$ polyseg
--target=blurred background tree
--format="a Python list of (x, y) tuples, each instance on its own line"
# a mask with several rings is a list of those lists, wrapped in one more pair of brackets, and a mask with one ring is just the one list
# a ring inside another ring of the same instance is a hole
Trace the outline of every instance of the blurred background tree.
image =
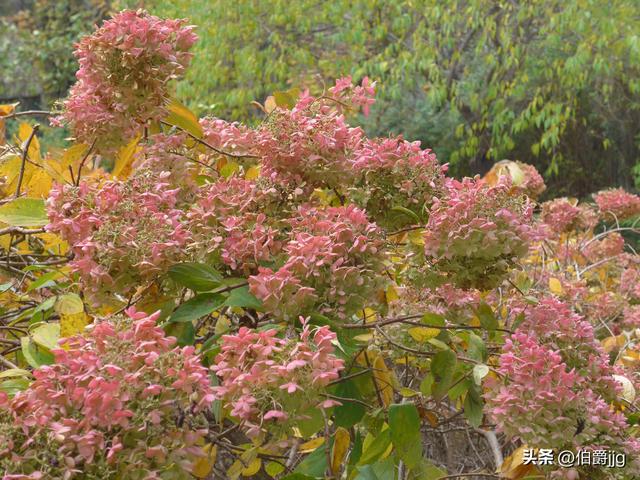
[[(640, 5), (637, 0), (504, 0), (336, 0), (332, 1), (300, 0), (117, 0), (111, 7), (143, 7), (160, 16), (188, 17), (197, 26), (201, 39), (196, 49), (196, 60), (177, 90), (178, 97), (196, 111), (237, 120), (259, 121), (262, 112), (250, 103), (262, 100), (274, 91), (300, 85), (317, 92), (339, 75), (350, 74), (358, 81), (366, 75), (380, 82), (378, 102), (368, 119), (358, 119), (370, 134), (401, 133), (434, 149), (441, 160), (451, 163), (454, 175), (482, 173), (503, 158), (517, 159), (537, 166), (547, 176), (551, 194), (582, 196), (608, 185), (631, 187), (640, 176)], [(68, 87), (74, 68), (69, 52), (72, 41), (105, 13), (109, 2), (93, 0), (37, 0), (29, 11), (41, 51), (33, 53), (40, 66), (43, 97), (56, 97)]]

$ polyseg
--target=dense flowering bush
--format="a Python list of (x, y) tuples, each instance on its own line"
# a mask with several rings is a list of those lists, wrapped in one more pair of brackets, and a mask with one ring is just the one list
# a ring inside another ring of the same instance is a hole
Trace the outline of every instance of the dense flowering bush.
[(424, 236), (424, 250), (427, 258), (436, 270), (445, 276), (442, 280), (463, 288), (476, 287), (485, 289), (494, 287), (499, 283), (516, 260), (526, 254), (534, 233), (531, 224), (533, 208), (526, 198), (510, 196), (509, 191), (509, 182), (499, 184), (491, 188), (474, 179), (465, 179), (462, 181), (448, 180), (444, 197), (436, 199), (430, 213)]
[(599, 208), (600, 214), (604, 219), (610, 220), (612, 216), (619, 220), (624, 220), (636, 216), (640, 214), (640, 197), (629, 193), (620, 188), (606, 190), (599, 192), (593, 196), (594, 200)]
[(624, 449), (627, 423), (623, 414), (613, 406), (620, 388), (614, 377), (615, 369), (610, 366), (608, 357), (594, 337), (592, 324), (572, 311), (569, 306), (553, 298), (543, 298), (538, 305), (525, 310), (525, 319), (514, 334), (507, 339), (501, 355), (498, 373), (502, 376), (487, 393), (491, 415), (496, 421), (500, 430), (538, 448), (573, 449), (606, 446), (617, 450)]
[[(616, 189), (595, 194), (596, 207), (567, 197), (536, 204), (546, 186), (535, 168), (510, 159), (497, 162), (484, 178), (451, 179), (432, 151), (402, 137), (368, 138), (363, 129), (350, 124), (349, 115), (371, 107), (376, 86), (365, 77), (358, 86), (347, 76), (316, 97), (308, 91), (278, 92), (263, 105), (265, 119), (255, 127), (195, 115), (169, 98), (169, 81), (183, 74), (195, 36), (183, 21), (160, 20), (141, 11), (119, 14), (77, 47), (82, 69), (62, 115), (80, 142), (60, 160), (55, 183), (45, 203), (49, 220), (45, 234), (8, 227), (9, 232), (7, 270), (22, 274), (19, 281), (0, 284), (0, 299), (8, 299), (0, 316), (0, 347), (12, 360), (0, 363), (0, 472), (4, 480), (49, 478), (136, 479), (274, 477), (349, 478), (405, 472), (403, 478), (444, 477), (419, 448), (439, 424), (452, 423), (452, 431), (468, 428), (469, 435), (500, 430), (505, 451), (522, 446), (559, 449), (607, 448), (628, 454), (629, 466), (608, 473), (582, 466), (575, 470), (541, 469), (552, 478), (626, 479), (638, 476), (640, 465), (629, 460), (638, 453), (636, 389), (640, 388), (640, 260), (628, 238), (639, 230), (617, 222), (640, 213), (640, 197)], [(501, 476), (517, 478), (518, 454), (505, 459)], [(14, 193), (16, 188), (12, 157), (0, 170)], [(128, 314), (96, 322), (89, 332), (81, 332), (90, 315), (99, 319), (117, 310)], [(50, 337), (71, 330), (80, 333), (56, 349)], [(39, 366), (29, 387), (28, 374), (12, 364)], [(30, 195), (38, 177), (29, 172), (23, 179)], [(450, 458), (435, 458), (433, 464), (450, 466)], [(501, 452), (493, 445), (496, 468)], [(23, 272), (14, 266), (34, 262)], [(86, 149), (96, 139), (97, 152)]]
[(4, 417), (0, 427), (0, 471), (5, 479), (83, 478), (88, 479), (120, 478), (137, 479), (164, 478), (170, 470), (175, 478), (190, 478), (189, 472), (194, 461), (204, 454), (200, 445), (207, 431), (197, 413), (209, 409), (214, 397), (208, 373), (191, 347), (175, 348), (175, 338), (169, 337), (156, 325), (157, 313), (149, 316), (131, 309), (125, 318), (116, 318), (96, 324), (88, 334), (64, 340), (63, 348), (54, 351), (56, 363), (34, 371), (35, 380), (29, 389), (9, 401), (4, 393), (0, 393), (0, 415)]
[(153, 120), (158, 120), (165, 114), (168, 91), (167, 82), (182, 75), (191, 58), (189, 50), (197, 38), (191, 27), (185, 26), (184, 20), (163, 20), (140, 11), (125, 11), (116, 15), (93, 34), (82, 39), (76, 48), (75, 54), (80, 64), (77, 74), (78, 82), (72, 87), (69, 97), (64, 103), (64, 112), (58, 120), (68, 123), (79, 141), (90, 144), (95, 140), (100, 148), (109, 148), (122, 144), (124, 140), (134, 137), (142, 126)]
[(299, 336), (284, 339), (278, 338), (276, 329), (256, 331), (243, 327), (234, 335), (224, 335), (222, 343), (221, 352), (216, 358), (216, 363), (212, 368), (221, 379), (221, 385), (215, 388), (216, 397), (222, 399), (231, 411), (231, 415), (239, 419), (248, 436), (254, 437), (266, 432), (269, 424), (276, 424), (276, 428), (268, 428), (278, 442), (281, 432), (287, 432), (299, 422), (304, 422), (318, 408), (327, 409), (340, 403), (328, 398), (323, 399), (322, 394), (328, 384), (339, 377), (339, 373), (344, 367), (343, 361), (335, 356), (333, 342), (337, 336), (325, 326), (313, 328), (301, 317), (303, 328)]

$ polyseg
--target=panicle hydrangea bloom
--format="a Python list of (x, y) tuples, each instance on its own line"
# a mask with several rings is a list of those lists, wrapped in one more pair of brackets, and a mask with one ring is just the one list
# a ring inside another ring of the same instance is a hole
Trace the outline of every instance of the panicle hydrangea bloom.
[(601, 191), (593, 195), (594, 200), (598, 207), (602, 219), (609, 221), (616, 219), (623, 220), (640, 215), (640, 196), (629, 193), (620, 188)]
[(170, 172), (155, 174), (149, 171), (142, 171), (124, 182), (112, 180), (99, 184), (81, 183), (78, 187), (57, 185), (52, 188), (47, 204), (49, 219), (47, 230), (57, 232), (70, 244), (74, 257), (70, 264), (73, 271), (78, 272), (85, 290), (96, 300), (115, 291), (125, 296), (133, 289), (164, 270), (184, 257), (184, 248), (191, 238), (184, 225), (185, 211), (175, 207), (180, 188), (171, 188), (167, 181)]
[(200, 446), (207, 432), (206, 423), (199, 413), (209, 408), (214, 398), (208, 371), (201, 364), (192, 347), (175, 348), (176, 338), (166, 336), (156, 323), (159, 312), (149, 316), (129, 308), (126, 318), (116, 318), (96, 324), (88, 334), (63, 340), (67, 348), (54, 350), (56, 363), (33, 371), (35, 380), (26, 391), (20, 392), (12, 399), (0, 397), (0, 471), (5, 472), (4, 479), (65, 478), (102, 479), (106, 478), (159, 479), (162, 472), (172, 471), (174, 478), (189, 479), (193, 461), (204, 454)]
[(78, 43), (75, 53), (80, 65), (77, 75), (77, 83), (71, 88), (69, 97), (64, 103), (64, 112), (58, 120), (69, 124), (78, 140), (89, 144), (96, 140), (98, 148), (108, 149), (123, 144), (122, 140), (133, 138), (150, 121), (159, 119), (165, 114), (168, 95), (168, 81), (181, 77), (191, 58), (190, 49), (197, 38), (192, 27), (185, 25), (185, 20), (163, 20), (142, 11), (125, 10), (106, 22), (93, 34), (85, 37)]
[(490, 416), (497, 424), (499, 430), (537, 448), (576, 449), (584, 447), (605, 445), (618, 450), (624, 449), (626, 421), (624, 415), (612, 407), (620, 388), (613, 375), (617, 372), (610, 366), (608, 356), (593, 335), (593, 328), (587, 320), (572, 311), (568, 305), (554, 298), (548, 297), (541, 300), (537, 305), (524, 310), (525, 318), (518, 328), (505, 342), (498, 371), (502, 378), (490, 380), (486, 396)]
[(324, 389), (331, 381), (336, 380), (344, 366), (343, 360), (336, 357), (333, 342), (337, 336), (326, 326), (312, 328), (301, 316), (303, 327), (299, 337), (279, 338), (277, 329), (253, 330), (243, 326), (236, 334), (223, 336), (221, 350), (215, 360), (215, 365), (211, 367), (220, 379), (220, 386), (214, 388), (216, 397), (224, 402), (225, 407), (231, 409), (231, 415), (242, 421), (242, 425), (249, 437), (255, 437), (266, 431), (274, 434), (274, 438), (279, 438), (278, 432), (288, 432), (296, 423), (303, 422), (319, 408), (329, 408), (340, 403), (327, 398), (322, 401)]
[(596, 212), (587, 206), (577, 204), (577, 201), (566, 198), (559, 198), (543, 203), (542, 206), (541, 219), (552, 231), (558, 234), (567, 232), (578, 229), (582, 229), (586, 230), (595, 227), (598, 221), (598, 217)]
[(444, 177), (447, 167), (439, 165), (434, 153), (428, 149), (421, 149), (419, 141), (409, 142), (400, 137), (364, 141), (358, 150), (353, 152), (352, 165), (361, 178), (356, 187), (350, 190), (350, 199), (363, 206), (374, 220), (383, 227), (399, 228), (415, 221), (411, 216), (393, 210), (394, 206), (411, 210), (419, 218), (426, 219), (426, 211), (433, 201), (434, 196), (441, 195), (444, 183)]
[(256, 141), (256, 135), (255, 131), (237, 122), (230, 122), (217, 118), (204, 118), (200, 120), (200, 124), (203, 130), (204, 140), (209, 144), (217, 148), (237, 155), (246, 154), (250, 154)]
[(354, 106), (366, 104), (367, 92), (374, 93), (370, 86), (356, 92), (349, 81), (338, 80), (333, 91), (334, 97), (339, 93), (336, 99), (324, 97), (315, 98), (304, 93), (293, 108), (289, 110), (278, 108), (271, 112), (264, 125), (257, 131), (255, 151), (261, 158), (263, 175), (270, 178), (277, 178), (278, 181), (310, 189), (326, 187), (335, 188), (348, 183), (354, 177), (349, 157), (360, 145), (364, 138), (364, 132), (360, 127), (349, 127), (340, 108), (343, 101), (355, 102)]
[(163, 172), (163, 180), (172, 189), (180, 189), (177, 193), (177, 204), (186, 207), (195, 199), (198, 189), (196, 178), (199, 173), (198, 165), (194, 162), (188, 160), (183, 156), (184, 146), (188, 136), (182, 132), (170, 135), (160, 134), (153, 135), (148, 139), (148, 143), (142, 145), (140, 149), (135, 155), (132, 167), (134, 171), (142, 171)]
[(275, 203), (278, 193), (272, 188), (265, 189), (257, 182), (233, 177), (228, 180), (215, 182), (202, 188), (196, 203), (188, 213), (190, 228), (195, 238), (188, 248), (208, 254), (217, 254), (222, 262), (234, 270), (240, 271), (247, 275), (256, 271), (259, 265), (270, 260), (282, 250), (282, 236), (264, 212), (270, 213), (269, 205)]
[(612, 232), (604, 236), (604, 238), (590, 242), (583, 250), (584, 255), (589, 261), (594, 262), (618, 256), (624, 252), (625, 242), (624, 238), (617, 232)]
[(303, 206), (298, 211), (298, 215), (289, 220), (292, 229), (287, 242), (283, 249), (287, 262), (277, 271), (263, 267), (258, 274), (250, 277), (249, 282), (252, 293), (262, 300), (266, 308), (282, 318), (293, 318), (312, 306), (323, 314), (333, 313), (344, 319), (369, 303), (384, 283), (381, 230), (369, 221), (364, 211), (354, 206), (348, 206), (319, 209)]
[(435, 200), (430, 212), (424, 236), (424, 251), (427, 258), (438, 272), (446, 276), (440, 283), (446, 281), (458, 287), (488, 289), (497, 285), (517, 259), (525, 255), (533, 237), (532, 220), (533, 207), (526, 198), (510, 195), (510, 183), (503, 176), (503, 181), (494, 187), (490, 187), (475, 179), (466, 178), (461, 181), (448, 180), (444, 196)]
[(520, 167), (524, 174), (524, 181), (517, 187), (521, 192), (533, 199), (537, 199), (546, 189), (546, 186), (542, 177), (534, 166), (522, 162), (516, 161), (516, 164)]

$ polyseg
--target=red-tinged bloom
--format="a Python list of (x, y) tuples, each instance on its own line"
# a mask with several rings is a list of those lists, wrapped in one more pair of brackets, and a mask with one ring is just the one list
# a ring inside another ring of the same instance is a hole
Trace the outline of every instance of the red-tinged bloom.
[[(593, 328), (587, 320), (572, 311), (568, 305), (553, 298), (543, 298), (539, 304), (524, 310), (524, 320), (513, 334), (505, 341), (498, 370), (501, 378), (491, 380), (486, 396), (491, 417), (497, 424), (499, 430), (528, 444), (542, 448), (573, 449), (596, 447), (604, 445), (615, 450), (625, 449), (627, 424), (623, 415), (612, 407), (620, 388), (613, 375), (617, 372), (610, 366), (608, 357), (593, 335)], [(578, 424), (583, 424), (583, 428), (577, 429)]]
[(142, 11), (125, 10), (104, 23), (96, 32), (83, 38), (76, 47), (75, 53), (80, 65), (77, 75), (77, 83), (71, 88), (69, 97), (64, 103), (64, 112), (56, 121), (68, 123), (79, 141), (88, 144), (96, 141), (98, 149), (109, 150), (136, 136), (149, 121), (157, 120), (165, 115), (168, 95), (168, 82), (181, 76), (191, 60), (190, 48), (197, 39), (192, 27), (185, 25), (185, 20), (163, 20)]
[(598, 207), (602, 219), (608, 221), (616, 220), (618, 221), (628, 219), (636, 216), (640, 214), (640, 196), (629, 193), (621, 188), (600, 191), (592, 196)]
[(241, 420), (244, 429), (248, 436), (256, 436), (267, 430), (285, 432), (316, 408), (330, 408), (338, 403), (317, 402), (313, 400), (318, 398), (328, 384), (339, 377), (339, 373), (344, 367), (343, 361), (335, 356), (333, 342), (337, 336), (326, 326), (312, 328), (302, 317), (303, 329), (299, 336), (285, 339), (276, 336), (277, 330), (273, 329), (258, 331), (243, 327), (234, 335), (224, 335), (221, 351), (211, 368), (221, 380), (220, 386), (214, 388), (216, 397), (224, 401), (231, 410), (231, 414)]
[(301, 206), (295, 216), (288, 220), (291, 227), (288, 240), (283, 249), (287, 259), (283, 266), (276, 270), (261, 267), (258, 274), (250, 277), (249, 282), (252, 293), (263, 300), (266, 308), (281, 318), (290, 319), (315, 307), (323, 314), (334, 313), (343, 318), (355, 312), (371, 302), (371, 298), (384, 282), (382, 275), (383, 266), (381, 230), (375, 224), (370, 222), (364, 212), (353, 205), (320, 209)]
[[(98, 323), (85, 337), (73, 337), (63, 341), (67, 348), (53, 350), (57, 363), (34, 370), (35, 381), (25, 390), (9, 401), (5, 394), (0, 399), (0, 445), (13, 445), (12, 451), (0, 449), (0, 471), (6, 472), (5, 476), (39, 473), (45, 478), (73, 478), (80, 470), (86, 474), (113, 475), (126, 464), (128, 469), (143, 472), (147, 478), (167, 469), (167, 463), (180, 462), (188, 471), (191, 457), (187, 451), (203, 454), (199, 446), (205, 432), (196, 425), (205, 426), (198, 413), (209, 408), (213, 398), (208, 372), (201, 364), (192, 347), (177, 348), (173, 337), (167, 337), (156, 324), (159, 312), (149, 316), (129, 308), (128, 319), (119, 318)], [(192, 418), (185, 426), (176, 426), (175, 417), (181, 411)], [(156, 359), (152, 364), (144, 361), (152, 353)]]
[(424, 253), (426, 258), (442, 276), (436, 283), (449, 283), (462, 288), (491, 288), (499, 284), (516, 260), (526, 254), (534, 234), (532, 223), (533, 207), (525, 197), (515, 197), (509, 194), (510, 184), (503, 176), (504, 182), (490, 188), (478, 179), (448, 180), (444, 195), (433, 202), (424, 236)]

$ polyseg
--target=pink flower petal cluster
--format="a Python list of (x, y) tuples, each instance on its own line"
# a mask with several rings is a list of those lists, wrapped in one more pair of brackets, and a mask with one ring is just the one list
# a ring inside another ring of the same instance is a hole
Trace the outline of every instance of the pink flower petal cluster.
[(368, 116), (370, 112), (370, 106), (375, 103), (375, 86), (376, 82), (371, 82), (367, 75), (363, 78), (360, 85), (354, 85), (351, 76), (347, 76), (337, 80), (335, 86), (328, 89), (331, 95), (342, 102), (362, 109), (364, 116)]
[(226, 152), (237, 154), (250, 154), (256, 141), (256, 132), (253, 130), (237, 122), (230, 122), (217, 118), (204, 118), (199, 121), (204, 133), (204, 140), (211, 145)]
[(516, 331), (505, 341), (498, 371), (501, 378), (493, 380), (486, 394), (490, 415), (500, 431), (538, 448), (576, 449), (583, 447), (606, 445), (617, 450), (624, 448), (627, 424), (624, 415), (612, 407), (620, 388), (612, 375), (617, 372), (610, 366), (608, 356), (593, 335), (593, 328), (589, 322), (572, 311), (568, 305), (554, 298), (542, 298), (538, 305), (524, 310), (525, 318)]
[(296, 422), (302, 422), (318, 408), (328, 408), (338, 403), (330, 400), (321, 400), (327, 384), (339, 377), (339, 373), (344, 367), (343, 361), (335, 356), (333, 343), (337, 336), (326, 326), (312, 328), (301, 316), (303, 327), (299, 337), (278, 338), (278, 329), (252, 330), (242, 326), (236, 334), (223, 336), (221, 350), (215, 360), (215, 365), (211, 367), (220, 379), (220, 386), (214, 388), (216, 397), (224, 402), (225, 407), (231, 409), (231, 415), (242, 421), (242, 425), (248, 436), (255, 437), (266, 431), (274, 432), (288, 432)]
[(78, 272), (85, 290), (96, 300), (115, 291), (126, 296), (133, 288), (163, 271), (185, 255), (184, 248), (190, 239), (190, 233), (185, 227), (185, 212), (176, 206), (180, 188), (172, 188), (167, 181), (170, 172), (153, 173), (144, 170), (125, 181), (110, 180), (100, 184), (82, 182), (79, 187), (57, 185), (52, 188), (47, 204), (49, 219), (47, 230), (57, 232), (70, 244), (74, 257), (70, 264), (73, 271)]
[(367, 92), (371, 91), (372, 86), (360, 87), (357, 94), (349, 79), (346, 81), (338, 80), (334, 92), (334, 98), (328, 97), (315, 98), (305, 93), (291, 110), (277, 108), (270, 113), (264, 125), (257, 130), (255, 151), (261, 158), (263, 175), (281, 182), (308, 188), (310, 192), (315, 188), (329, 187), (334, 188), (349, 182), (354, 176), (351, 164), (351, 156), (365, 138), (362, 128), (349, 126), (340, 107), (345, 97), (359, 105), (367, 98)]
[(442, 195), (444, 175), (448, 167), (439, 165), (435, 155), (430, 149), (421, 149), (419, 141), (409, 142), (400, 137), (393, 138), (365, 140), (359, 149), (353, 153), (352, 165), (361, 178), (350, 191), (351, 199), (364, 207), (372, 218), (383, 227), (399, 228), (416, 220), (412, 217), (399, 212), (393, 207), (402, 207), (410, 210), (419, 218), (426, 218), (427, 209), (432, 204), (434, 196)]
[(283, 251), (287, 260), (278, 270), (262, 267), (258, 274), (250, 277), (249, 282), (252, 293), (262, 300), (266, 308), (284, 318), (290, 319), (306, 312), (311, 307), (324, 314), (334, 313), (341, 318), (345, 318), (370, 303), (383, 282), (382, 246), (381, 231), (375, 224), (369, 221), (364, 211), (350, 204), (349, 206), (320, 209), (303, 206), (298, 211), (298, 215), (288, 220), (292, 228)]
[(218, 255), (221, 261), (232, 269), (248, 275), (256, 272), (259, 265), (270, 260), (282, 250), (282, 237), (277, 228), (277, 222), (265, 214), (270, 212), (269, 205), (277, 200), (277, 192), (273, 189), (265, 189), (257, 182), (233, 177), (226, 181), (222, 180), (203, 187), (200, 191), (196, 203), (189, 211), (189, 228), (194, 234), (194, 243), (189, 247), (198, 251), (198, 255), (214, 253)]
[(543, 178), (534, 166), (523, 162), (516, 161), (516, 163), (524, 173), (524, 179), (522, 183), (518, 185), (517, 189), (533, 199), (536, 199), (547, 189)]
[(640, 214), (640, 196), (626, 192), (625, 190), (621, 188), (600, 191), (592, 196), (598, 207), (602, 219), (609, 221), (616, 220), (620, 221), (634, 217)]
[(65, 349), (54, 350), (55, 364), (34, 370), (35, 381), (11, 400), (0, 396), (0, 471), (4, 472), (3, 478), (115, 478), (123, 475), (132, 479), (161, 478), (161, 473), (172, 470), (177, 473), (190, 471), (193, 461), (204, 454), (199, 445), (206, 434), (206, 423), (199, 413), (209, 408), (214, 398), (208, 371), (200, 362), (192, 347), (175, 348), (176, 338), (166, 336), (156, 324), (159, 312), (149, 316), (129, 308), (126, 319), (116, 318), (96, 324), (85, 337), (75, 337), (64, 340)]
[(429, 218), (424, 235), (424, 254), (433, 267), (442, 276), (440, 283), (448, 282), (458, 287), (488, 289), (500, 283), (513, 263), (528, 252), (529, 243), (533, 237), (532, 221), (533, 207), (525, 197), (516, 197), (509, 194), (510, 184), (506, 181), (491, 188), (477, 179), (466, 178), (461, 181), (451, 179), (447, 181), (445, 194), (440, 198), (436, 198), (429, 214)]
[(577, 201), (566, 198), (558, 198), (542, 204), (541, 219), (551, 230), (557, 234), (564, 233), (577, 229), (584, 230), (590, 229), (595, 227), (598, 221), (597, 213), (587, 206), (578, 205)]
[(96, 140), (98, 148), (108, 149), (120, 145), (140, 132), (143, 126), (165, 115), (168, 95), (168, 82), (181, 76), (191, 60), (190, 48), (197, 39), (192, 27), (185, 25), (185, 20), (163, 20), (142, 11), (125, 10), (115, 16), (91, 35), (85, 37), (78, 43), (75, 53), (80, 65), (77, 75), (77, 83), (72, 87), (69, 97), (64, 103), (64, 111), (57, 121), (68, 123), (79, 141), (89, 144)]
[(624, 252), (625, 240), (618, 232), (610, 232), (601, 239), (592, 241), (583, 249), (583, 253), (590, 262), (595, 262), (616, 257)]

